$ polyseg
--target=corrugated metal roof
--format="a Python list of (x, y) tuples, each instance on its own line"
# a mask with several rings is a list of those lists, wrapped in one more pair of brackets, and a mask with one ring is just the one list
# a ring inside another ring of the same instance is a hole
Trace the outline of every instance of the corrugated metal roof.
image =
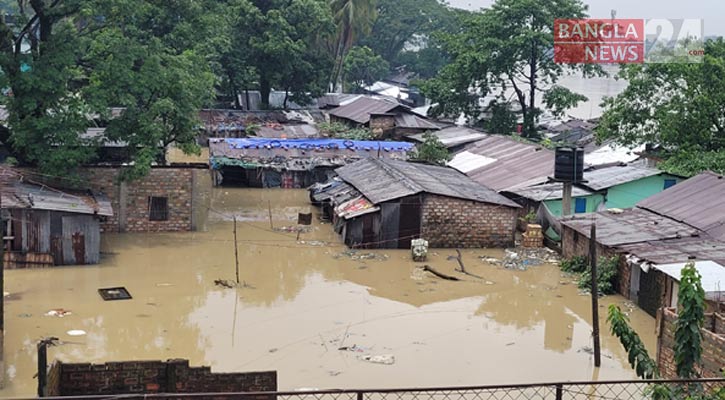
[[(533, 180), (540, 181), (545, 181), (554, 174), (554, 152), (538, 145), (520, 142), (505, 136), (497, 135), (487, 135), (486, 137), (465, 147), (467, 152), (497, 160), (494, 162), (483, 164), (464, 173), (477, 182), (494, 190), (500, 191), (514, 187)], [(458, 162), (457, 157), (468, 157), (459, 152), (448, 165), (455, 166)]]
[(406, 159), (408, 151), (413, 150), (413, 144), (405, 142), (370, 141), (354, 141), (338, 139), (275, 139), (253, 138), (211, 138), (209, 143), (210, 155), (210, 162), (214, 168), (221, 164), (232, 162), (232, 164), (247, 163), (254, 167), (276, 167), (291, 170), (309, 170), (318, 166), (341, 166), (360, 159), (372, 157)]
[(593, 166), (621, 163), (629, 163), (635, 161), (641, 157), (639, 153), (643, 152), (647, 146), (643, 145), (633, 148), (612, 144), (607, 144), (591, 152), (584, 155), (584, 161), (586, 165)]
[(655, 241), (650, 241), (639, 243), (622, 245), (617, 247), (618, 251), (624, 252), (632, 255), (643, 261), (659, 264), (664, 264), (680, 262), (685, 262), (692, 259), (701, 260), (712, 260), (725, 264), (725, 243), (708, 238), (700, 237), (693, 238), (672, 239)]
[(315, 125), (303, 124), (279, 124), (275, 125), (269, 125), (261, 126), (256, 133), (256, 137), (267, 138), (279, 138), (302, 139), (319, 137), (319, 131)]
[(440, 129), (440, 126), (426, 119), (416, 115), (407, 113), (400, 113), (395, 116), (396, 127), (418, 129), (436, 130)]
[(329, 115), (350, 120), (360, 124), (365, 124), (369, 122), (371, 114), (383, 114), (394, 110), (399, 107), (405, 107), (397, 102), (387, 100), (368, 97), (361, 97), (353, 101), (331, 110)]
[[(534, 201), (554, 200), (563, 198), (563, 183), (551, 183), (547, 184), (512, 189), (507, 191), (520, 197), (530, 199)], [(590, 196), (593, 193), (585, 189), (573, 185), (572, 190), (572, 198)]]
[(341, 178), (359, 191), (373, 203), (377, 204), (391, 200), (421, 193), (428, 193), (463, 199), (496, 204), (513, 207), (519, 207), (517, 204), (493, 191), (478, 184), (457, 171), (450, 168), (393, 160), (374, 159), (370, 158), (337, 169), (336, 171)]
[(643, 209), (634, 208), (616, 212), (612, 210), (588, 214), (581, 214), (561, 219), (561, 224), (571, 228), (588, 238), (590, 233), (590, 227), (592, 223), (596, 223), (596, 230), (597, 242), (610, 247), (657, 240), (682, 238), (691, 237), (699, 235), (699, 231), (685, 224), (665, 218)]
[(695, 227), (706, 232), (715, 238), (721, 240), (725, 240), (725, 179), (720, 175), (710, 172), (705, 172), (678, 184), (664, 191), (639, 202), (637, 206)]
[[(725, 266), (713, 261), (698, 261), (694, 263), (695, 268), (701, 276), (701, 285), (708, 299), (717, 299), (721, 294), (725, 294)], [(661, 265), (652, 265), (653, 268), (661, 271), (679, 282), (681, 279), (681, 273), (687, 262)]]
[(9, 189), (3, 190), (2, 197), (2, 208), (22, 208), (65, 212), (106, 216), (112, 216), (113, 212), (110, 201), (107, 197), (99, 194), (78, 194), (66, 192), (51, 188), (47, 186), (23, 182), (14, 182)]
[(584, 179), (588, 182), (581, 184), (592, 190), (597, 191), (602, 190), (619, 185), (648, 177), (662, 174), (664, 172), (656, 169), (633, 166), (613, 166), (584, 172)]
[[(487, 137), (485, 133), (461, 126), (451, 126), (435, 132), (432, 132), (445, 147), (450, 148), (481, 140)], [(411, 139), (422, 143), (425, 139), (422, 134), (407, 136)]]

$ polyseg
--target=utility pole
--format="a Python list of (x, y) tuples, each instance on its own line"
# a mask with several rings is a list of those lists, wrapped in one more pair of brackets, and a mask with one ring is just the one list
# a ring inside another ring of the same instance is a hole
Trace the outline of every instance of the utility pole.
[(571, 208), (572, 196), (572, 186), (573, 186), (572, 182), (563, 182), (562, 215), (565, 216), (571, 215), (571, 211), (572, 207)]
[(594, 222), (591, 225), (589, 248), (589, 256), (591, 268), (591, 287), (592, 309), (592, 324), (593, 328), (592, 333), (593, 339), (594, 361), (595, 367), (601, 367), (599, 320), (598, 287), (597, 255), (596, 254), (596, 226)]
[(234, 223), (233, 227), (234, 245), (235, 262), (236, 282), (238, 286), (240, 282), (239, 273), (239, 263), (238, 254), (237, 233), (237, 221), (236, 214), (233, 219)]

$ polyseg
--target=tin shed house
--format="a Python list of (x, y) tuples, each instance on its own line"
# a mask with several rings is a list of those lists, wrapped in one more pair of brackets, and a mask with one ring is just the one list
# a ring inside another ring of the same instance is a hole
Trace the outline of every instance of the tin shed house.
[(352, 247), (379, 248), (409, 248), (412, 239), (421, 238), (428, 240), (431, 247), (445, 248), (462, 247), (472, 248), (483, 247), (503, 247), (513, 245), (518, 204), (479, 184), (454, 169), (395, 160), (370, 158), (339, 168), (335, 171), (340, 177), (332, 181), (312, 189), (312, 199), (328, 209), (337, 232), (342, 235), (345, 243)]
[(3, 188), (2, 203), (4, 224), (5, 268), (47, 267), (57, 265), (95, 264), (99, 262), (100, 254), (100, 219), (113, 216), (113, 211), (109, 200), (101, 194), (92, 192), (78, 193), (63, 192), (43, 185), (17, 181)]

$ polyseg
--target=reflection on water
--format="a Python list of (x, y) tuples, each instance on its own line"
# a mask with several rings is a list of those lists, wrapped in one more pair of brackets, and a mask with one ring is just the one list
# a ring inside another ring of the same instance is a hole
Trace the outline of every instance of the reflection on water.
[[(98, 266), (6, 271), (6, 290), (14, 295), (6, 304), (5, 366), (8, 383), (1, 395), (33, 395), (35, 388), (35, 344), (41, 337), (56, 336), (66, 343), (51, 349), (49, 357), (69, 361), (188, 358), (195, 365), (211, 365), (215, 371), (278, 369), (281, 389), (401, 386), (459, 385), (556, 380), (591, 379), (595, 372), (588, 349), (591, 334), (589, 297), (583, 295), (550, 264), (523, 271), (510, 271), (482, 263), (479, 256), (502, 257), (501, 249), (463, 251), (466, 267), (487, 281), (448, 282), (417, 271), (406, 250), (378, 251), (375, 259), (350, 258), (329, 225), (315, 221), (312, 232), (302, 234), (298, 244), (294, 234), (269, 228), (269, 210), (274, 228), (295, 224), (297, 213), (311, 211), (305, 191), (222, 189), (213, 191), (209, 227), (207, 232), (179, 234), (128, 234), (104, 236), (102, 264)], [(630, 378), (634, 377), (616, 340), (604, 333), (601, 379)], [(232, 216), (248, 216), (238, 224), (240, 278), (249, 286), (238, 290), (216, 287), (214, 279), (235, 279)], [(654, 321), (636, 309), (630, 317), (650, 349), (654, 348)], [(454, 274), (455, 262), (446, 259), (455, 252), (435, 249), (427, 263), (444, 273)], [(96, 289), (124, 285), (133, 295), (133, 300), (103, 302)], [(354, 346), (368, 354), (394, 354), (395, 365), (372, 364), (359, 360), (360, 353), (337, 349)], [(43, 316), (49, 309), (67, 308), (72, 314), (63, 318)], [(604, 319), (606, 305), (624, 300), (614, 295), (603, 300), (601, 314)], [(72, 337), (65, 332), (82, 328), (88, 335)]]

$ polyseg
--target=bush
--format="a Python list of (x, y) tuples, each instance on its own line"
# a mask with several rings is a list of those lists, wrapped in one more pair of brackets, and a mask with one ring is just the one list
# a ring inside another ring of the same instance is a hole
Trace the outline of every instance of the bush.
[(324, 135), (335, 138), (351, 140), (371, 140), (374, 138), (370, 129), (366, 128), (351, 128), (342, 123), (336, 122), (324, 122), (317, 125), (319, 131)]
[[(600, 295), (606, 295), (615, 293), (614, 289), (617, 276), (617, 271), (618, 257), (600, 257), (597, 265), (598, 281), (598, 290)], [(579, 277), (578, 284), (579, 289), (587, 291), (591, 290), (591, 269), (585, 264), (584, 270)]]
[(585, 271), (588, 266), (588, 262), (586, 257), (580, 256), (575, 256), (568, 259), (562, 259), (560, 263), (560, 267), (562, 271), (570, 273), (580, 273)]

